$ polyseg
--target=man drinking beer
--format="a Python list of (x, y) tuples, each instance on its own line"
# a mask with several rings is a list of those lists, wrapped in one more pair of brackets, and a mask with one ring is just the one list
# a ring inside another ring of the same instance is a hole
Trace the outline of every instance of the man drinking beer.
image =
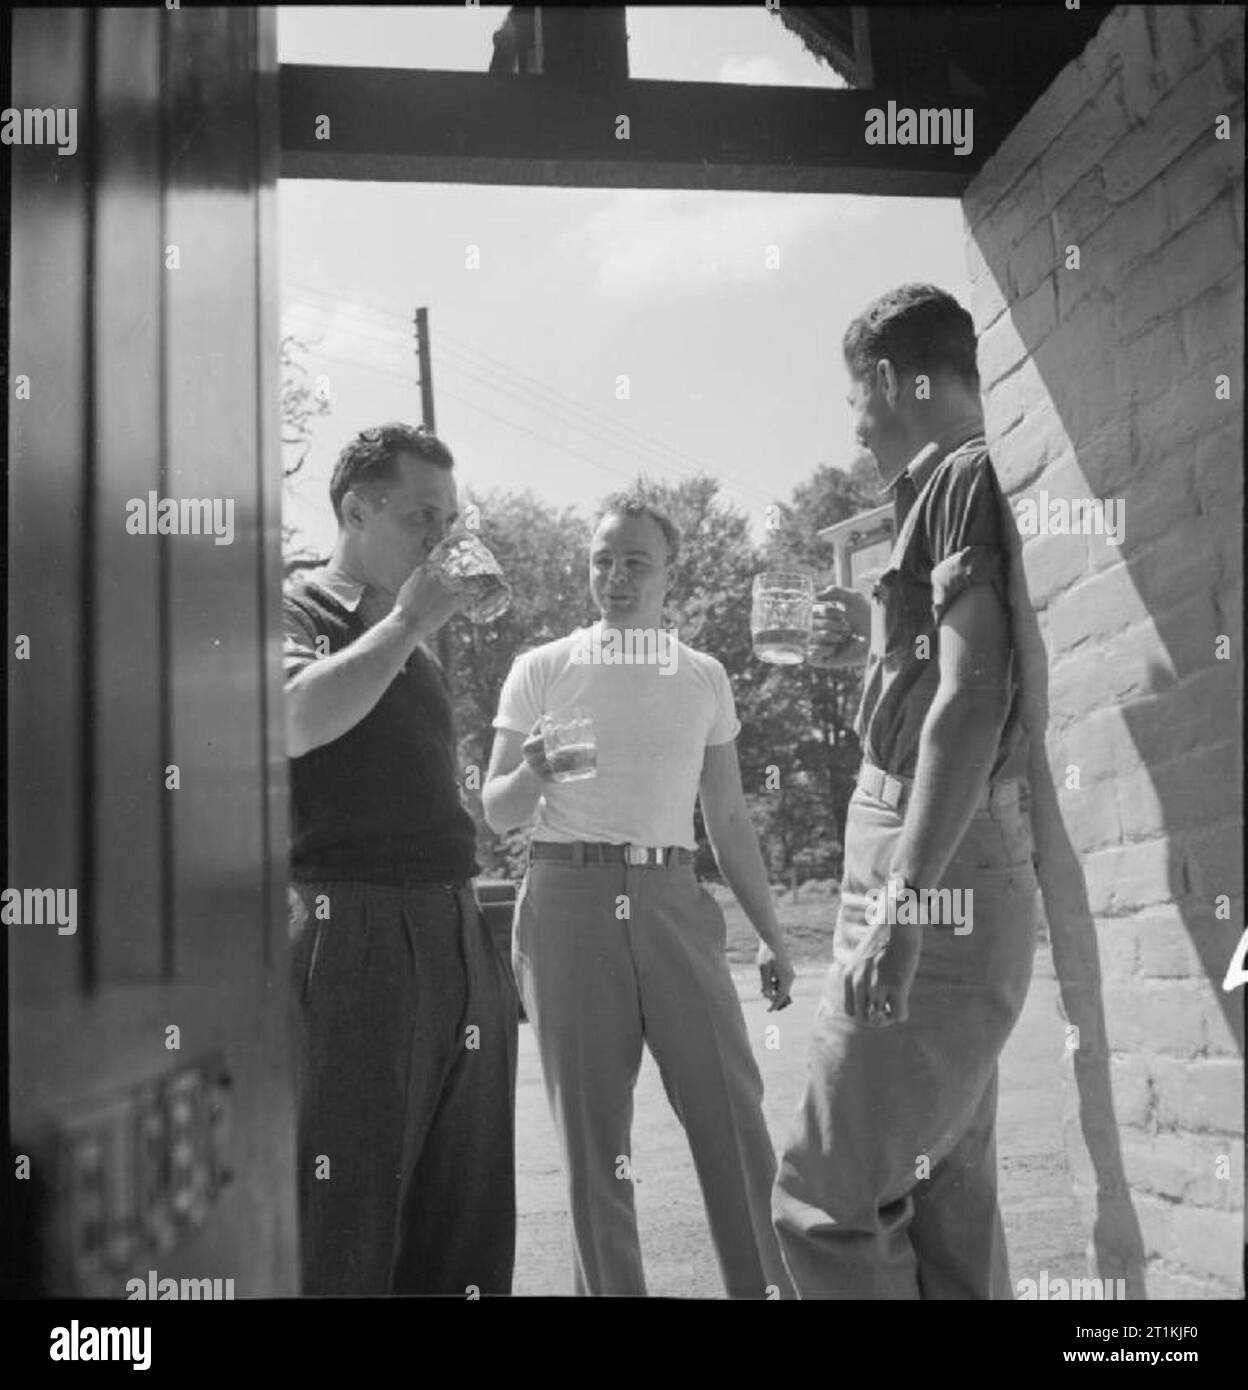
[(513, 992), (474, 897), (475, 829), (460, 800), (452, 711), (445, 676), (429, 644), (455, 611), (489, 597), (433, 562), (459, 511), (452, 456), (445, 443), (424, 430), (397, 423), (363, 431), (342, 450), (329, 489), (339, 534), (329, 564), (297, 578), (283, 597), (284, 653), (292, 809), (291, 960), (298, 1074), (298, 1184), (304, 1293), (338, 1295), (508, 1293), (512, 1282), (515, 1235), (513, 1109), (517, 1026)]

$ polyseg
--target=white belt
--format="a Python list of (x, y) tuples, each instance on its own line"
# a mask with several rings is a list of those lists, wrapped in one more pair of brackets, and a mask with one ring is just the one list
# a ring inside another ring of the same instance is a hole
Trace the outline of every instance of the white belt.
[[(915, 779), (889, 774), (872, 764), (862, 763), (856, 784), (864, 791), (899, 812), (908, 798)], [(976, 810), (994, 809), (1019, 803), (1022, 778), (988, 784), (978, 804)]]

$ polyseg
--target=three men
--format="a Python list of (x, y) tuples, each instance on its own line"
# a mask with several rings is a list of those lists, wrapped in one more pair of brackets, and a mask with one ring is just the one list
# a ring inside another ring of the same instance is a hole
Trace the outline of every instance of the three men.
[(293, 831), (291, 925), (298, 1091), (298, 1180), (304, 1292), (315, 1294), (509, 1293), (514, 1259), (514, 1094), (517, 1018), (514, 992), (474, 898), (475, 828), (460, 800), (450, 701), (442, 671), (426, 644), (461, 604), (425, 561), (457, 516), (452, 455), (435, 436), (402, 424), (362, 431), (341, 453), (329, 489), (340, 531), (329, 565), (299, 578), (284, 597), (284, 657)]
[[(680, 534), (665, 513), (638, 501), (610, 509), (591, 541), (590, 587), (601, 621), (518, 657), (502, 691), (483, 806), (499, 832), (538, 818), (518, 907), (512, 953), (567, 1170), (577, 1293), (645, 1293), (629, 1165), (633, 1089), (647, 1043), (690, 1141), (724, 1283), (734, 1297), (986, 1298), (1011, 1296), (996, 1190), (997, 1061), (1022, 1009), (1033, 965), (1036, 893), (1021, 706), (1009, 626), (1008, 516), (983, 437), (973, 324), (954, 299), (932, 286), (908, 285), (874, 302), (850, 327), (843, 341), (860, 441), (872, 450), (896, 509), (897, 539), (872, 601), (833, 589), (817, 612), (813, 659), (824, 666), (867, 661), (858, 728), (864, 759), (845, 828), (845, 870), (830, 967), (815, 1024), (810, 1074), (778, 1172), (761, 1108), (762, 1086), (724, 954), (724, 915), (692, 874), (696, 799), (722, 872), (761, 937), (759, 966), (772, 1009), (786, 1007), (793, 978), (739, 779), (734, 698), (722, 665), (659, 628)], [(459, 804), (449, 701), (427, 642), (459, 602), (423, 563), (456, 514), (449, 452), (425, 433), (394, 425), (363, 434), (343, 452), (330, 490), (341, 528), (332, 563), (288, 595), (286, 659), (295, 831), (292, 902), (301, 1057), (300, 1194), (307, 1292), (502, 1292), (510, 1287), (514, 1234), (512, 1123), (516, 1028), (509, 986), (472, 897), (473, 825)], [(596, 777), (559, 781), (547, 755), (541, 717), (587, 707), (596, 730)], [(653, 662), (602, 659), (609, 647), (654, 652)]]
[[(778, 1174), (773, 1211), (787, 1267), (801, 1296), (840, 1298), (996, 1298), (1011, 1296), (996, 1191), (995, 1119), (998, 1058), (1022, 1008), (1033, 965), (1036, 892), (1020, 693), (1012, 668), (1005, 508), (984, 440), (971, 317), (950, 296), (932, 286), (906, 285), (869, 305), (843, 339), (859, 439), (873, 452), (896, 509), (896, 542), (871, 604), (869, 637), (863, 603), (847, 591), (833, 591), (818, 623), (817, 646), (826, 663), (867, 661), (858, 727), (864, 762), (846, 820), (844, 880), (830, 968), (817, 1014), (810, 1076)], [(971, 909), (965, 921), (932, 920), (932, 889), (962, 890)]]
[[(727, 676), (718, 660), (676, 642), (659, 627), (680, 537), (664, 512), (635, 501), (604, 515), (591, 541), (590, 588), (601, 622), (519, 656), (503, 686), (483, 803), (490, 825), (501, 832), (538, 816), (529, 867), (516, 908), (513, 960), (528, 1016), (536, 1032), (548, 1097), (565, 1160), (574, 1236), (574, 1287), (578, 1293), (636, 1295), (646, 1292), (629, 1166), (633, 1091), (646, 1042), (689, 1138), (724, 1284), (731, 1297), (791, 1297), (769, 1215), (775, 1157), (761, 1109), (762, 1084), (724, 952), (726, 928), (722, 912), (692, 873), (696, 798), (720, 867), (763, 942), (758, 956), (764, 991), (776, 1009), (787, 1005), (793, 978), (757, 842), (742, 794), (735, 744), (739, 724)], [(589, 709), (596, 731), (597, 773), (591, 780), (554, 780), (539, 721), (578, 706)], [(621, 651), (662, 653), (662, 660), (623, 664), (605, 658)]]

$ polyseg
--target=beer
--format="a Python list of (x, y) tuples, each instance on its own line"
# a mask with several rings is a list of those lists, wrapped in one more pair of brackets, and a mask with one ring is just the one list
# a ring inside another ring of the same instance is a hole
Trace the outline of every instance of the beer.
[(757, 629), (752, 632), (754, 652), (762, 660), (775, 664), (790, 665), (799, 664), (805, 659), (809, 633), (807, 629), (799, 627), (773, 627), (762, 629)]
[(776, 664), (789, 665), (800, 664), (805, 659), (813, 622), (814, 584), (813, 576), (800, 572), (771, 572), (756, 575), (752, 591), (751, 630), (754, 650), (759, 659)]
[(573, 706), (556, 714), (546, 713), (541, 716), (541, 728), (546, 763), (555, 782), (564, 782), (584, 780), (597, 777), (595, 728), (591, 712), (585, 706)]
[(475, 624), (493, 622), (510, 607), (511, 591), (493, 554), (475, 535), (457, 535), (448, 538), (438, 545), (430, 556), (446, 584), (466, 597), (465, 615)]
[(547, 752), (546, 758), (555, 782), (567, 782), (585, 780), (596, 776), (596, 748), (593, 743), (580, 742), (562, 746)]

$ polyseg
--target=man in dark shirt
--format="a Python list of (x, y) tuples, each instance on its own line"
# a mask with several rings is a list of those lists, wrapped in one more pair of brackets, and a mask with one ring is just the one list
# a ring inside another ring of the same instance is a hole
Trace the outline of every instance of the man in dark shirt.
[(514, 1096), (517, 1014), (514, 992), (474, 898), (475, 829), (460, 801), (451, 705), (443, 672), (426, 644), (461, 603), (425, 561), (457, 517), (452, 454), (433, 434), (395, 423), (365, 431), (342, 450), (329, 489), (340, 532), (329, 565), (299, 577), (284, 594), (284, 661), (292, 811), (291, 934), (299, 1084), (298, 1180), (304, 1292), (318, 1294), (509, 1293), (514, 1255)]
[(987, 1298), (1012, 1296), (996, 1195), (995, 1121), (998, 1057), (1023, 1007), (1034, 951), (1036, 884), (1025, 772), (1027, 752), (1010, 630), (1007, 510), (984, 443), (973, 322), (953, 298), (932, 286), (906, 285), (874, 302), (847, 330), (844, 345), (860, 441), (872, 450), (896, 509), (896, 541), (870, 604), (846, 590), (831, 591), (816, 623), (816, 660), (828, 666), (867, 660), (858, 726), (864, 759), (847, 817), (844, 877), (830, 969), (816, 1019), (809, 1080), (777, 1178), (772, 1207), (787, 1266), (803, 1298)]

